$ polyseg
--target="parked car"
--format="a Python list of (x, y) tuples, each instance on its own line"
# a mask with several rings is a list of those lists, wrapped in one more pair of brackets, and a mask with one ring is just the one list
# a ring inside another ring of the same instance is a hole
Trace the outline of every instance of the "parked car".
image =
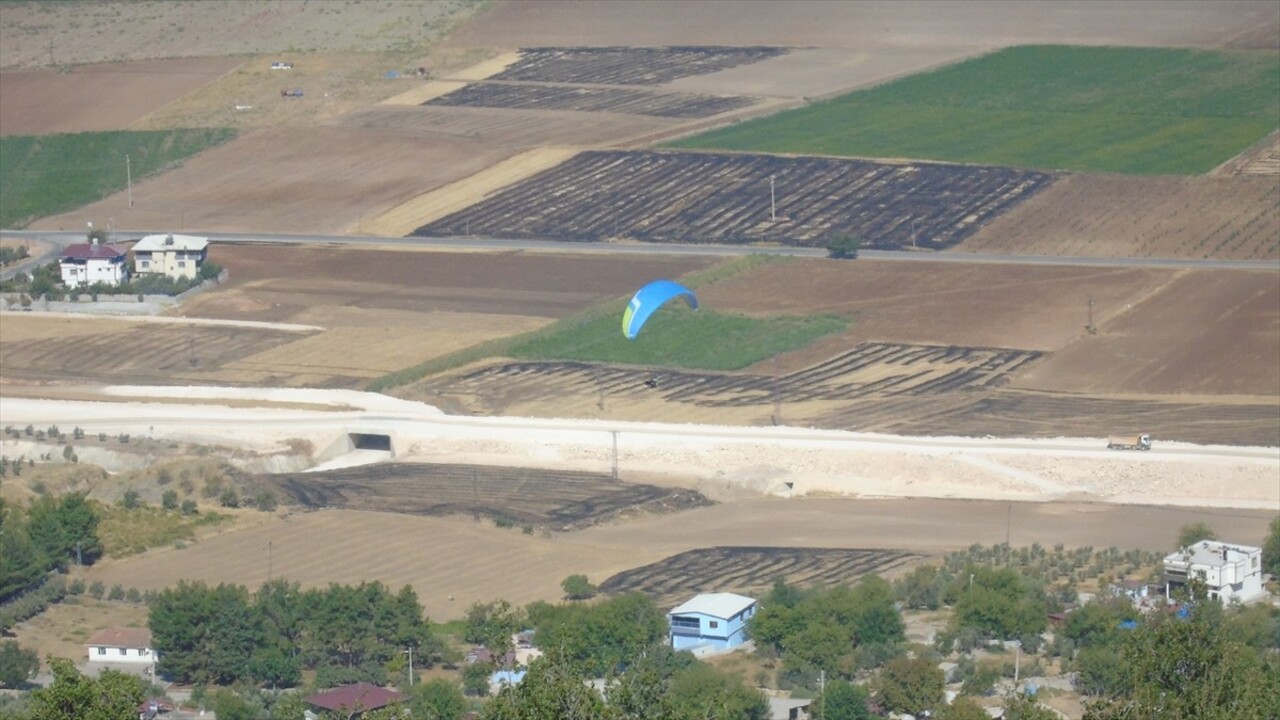
[(294, 67), (292, 62), (282, 62), (278, 61), (271, 64), (271, 69), (275, 70), (284, 69), (291, 69)]

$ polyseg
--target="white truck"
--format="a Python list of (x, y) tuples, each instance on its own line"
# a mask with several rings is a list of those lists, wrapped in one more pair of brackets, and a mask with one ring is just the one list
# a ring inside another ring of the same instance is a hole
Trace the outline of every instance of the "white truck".
[(1149, 434), (1138, 434), (1136, 435), (1112, 436), (1108, 438), (1107, 448), (1121, 450), (1141, 450), (1145, 451), (1150, 449), (1152, 444), (1151, 438)]

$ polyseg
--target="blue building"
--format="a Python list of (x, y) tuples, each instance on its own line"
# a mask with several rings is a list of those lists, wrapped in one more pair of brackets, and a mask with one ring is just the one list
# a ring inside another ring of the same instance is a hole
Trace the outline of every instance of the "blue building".
[(755, 599), (731, 593), (710, 593), (698, 595), (669, 612), (669, 637), (673, 648), (677, 650), (692, 650), (696, 648), (723, 650), (733, 648), (745, 641), (745, 625), (757, 610), (757, 604)]

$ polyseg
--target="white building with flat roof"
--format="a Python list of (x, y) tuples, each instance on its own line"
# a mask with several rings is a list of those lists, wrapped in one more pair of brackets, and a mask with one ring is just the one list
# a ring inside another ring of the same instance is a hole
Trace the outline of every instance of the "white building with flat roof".
[(1167, 598), (1173, 587), (1184, 586), (1192, 579), (1197, 579), (1205, 584), (1209, 597), (1225, 602), (1249, 602), (1265, 595), (1262, 578), (1261, 548), (1239, 545), (1212, 540), (1204, 540), (1166, 556), (1163, 563)]

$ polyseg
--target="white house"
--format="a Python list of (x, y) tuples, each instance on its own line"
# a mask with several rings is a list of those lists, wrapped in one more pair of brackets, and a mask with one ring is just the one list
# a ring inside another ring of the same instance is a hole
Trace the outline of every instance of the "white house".
[(1167, 596), (1173, 587), (1184, 585), (1191, 579), (1197, 578), (1205, 584), (1210, 597), (1226, 602), (1234, 601), (1249, 602), (1266, 594), (1262, 582), (1261, 549), (1256, 547), (1237, 545), (1211, 540), (1204, 540), (1166, 556), (1163, 562)]
[(151, 646), (151, 632), (144, 628), (110, 628), (96, 633), (87, 640), (89, 663), (96, 664), (126, 666), (142, 670), (145, 674), (154, 675), (154, 666), (158, 658)]
[(100, 283), (113, 286), (119, 285), (127, 280), (126, 250), (113, 246), (100, 244), (96, 242), (70, 245), (62, 251), (59, 257), (62, 282), (69, 288), (73, 288)]
[(745, 641), (746, 622), (756, 613), (757, 604), (755, 599), (732, 593), (709, 593), (698, 595), (669, 612), (669, 639), (673, 648), (677, 650), (692, 650), (696, 648), (708, 648), (716, 650), (725, 650), (735, 647)]
[(146, 235), (133, 246), (135, 269), (139, 275), (150, 274), (161, 274), (176, 279), (197, 277), (200, 267), (207, 258), (208, 238), (176, 234)]

